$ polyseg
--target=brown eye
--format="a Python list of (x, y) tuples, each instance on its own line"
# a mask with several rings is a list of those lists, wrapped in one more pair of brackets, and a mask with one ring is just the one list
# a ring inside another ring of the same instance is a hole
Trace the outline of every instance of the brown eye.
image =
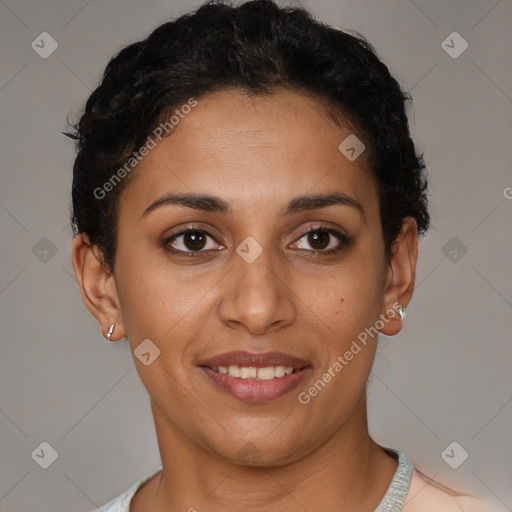
[(325, 231), (321, 230), (316, 230), (308, 233), (308, 243), (316, 250), (324, 250), (329, 244), (330, 239), (332, 235), (331, 235)]
[(217, 248), (219, 245), (216, 243), (214, 238), (207, 232), (203, 230), (193, 229), (188, 229), (175, 234), (168, 238), (163, 242), (164, 248), (172, 252), (179, 253), (184, 253), (191, 256), (195, 253), (205, 252), (209, 250)]
[[(325, 227), (316, 227), (303, 235), (298, 241), (293, 244), (294, 248), (304, 249), (310, 252), (326, 255), (336, 253), (346, 246), (350, 245), (352, 243), (353, 239), (333, 229)], [(306, 243), (311, 249), (301, 246), (304, 242), (301, 242), (304, 238)]]
[(189, 231), (183, 235), (183, 243), (187, 249), (194, 250), (199, 250), (203, 249), (206, 243), (206, 238), (201, 232), (197, 231)]

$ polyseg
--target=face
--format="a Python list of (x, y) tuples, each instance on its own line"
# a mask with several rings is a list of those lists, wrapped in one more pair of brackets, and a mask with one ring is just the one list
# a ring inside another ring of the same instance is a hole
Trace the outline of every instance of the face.
[[(110, 281), (116, 329), (126, 333), (132, 351), (151, 354), (133, 360), (150, 398), (156, 423), (200, 449), (223, 460), (280, 465), (308, 455), (330, 438), (365, 426), (365, 389), (376, 349), (375, 329), (363, 334), (393, 308), (406, 286), (396, 280), (400, 273), (385, 259), (376, 181), (366, 166), (364, 153), (352, 162), (337, 147), (353, 131), (347, 126), (341, 127), (329, 120), (318, 102), (289, 90), (250, 98), (238, 90), (219, 92), (202, 98), (177, 127), (140, 162), (120, 198), (114, 278)], [(177, 196), (209, 196), (201, 200)], [(392, 330), (393, 320), (381, 328)]]

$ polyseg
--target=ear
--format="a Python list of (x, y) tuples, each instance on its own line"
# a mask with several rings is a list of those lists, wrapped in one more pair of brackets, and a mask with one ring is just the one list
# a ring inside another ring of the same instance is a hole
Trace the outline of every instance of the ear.
[[(382, 314), (388, 318), (383, 323), (386, 325), (379, 331), (384, 334), (390, 336), (397, 334), (402, 329), (402, 319), (398, 312), (398, 304), (404, 308), (408, 305), (412, 297), (414, 289), (418, 251), (418, 237), (417, 224), (415, 219), (411, 217), (407, 217), (403, 222), (401, 230), (396, 239), (393, 245), (391, 254), (386, 273)], [(390, 313), (394, 310), (394, 314)]]
[(126, 336), (122, 320), (120, 305), (114, 274), (104, 264), (101, 251), (98, 246), (90, 244), (87, 234), (83, 233), (75, 236), (72, 251), (72, 262), (75, 275), (81, 290), (83, 299), (88, 309), (99, 322), (101, 331), (105, 339), (111, 325), (116, 324), (111, 337), (111, 341), (119, 340)]

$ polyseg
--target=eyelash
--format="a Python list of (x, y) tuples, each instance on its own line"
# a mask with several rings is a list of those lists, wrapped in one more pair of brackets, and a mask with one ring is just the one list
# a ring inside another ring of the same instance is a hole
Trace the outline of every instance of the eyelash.
[[(321, 225), (322, 226), (311, 227), (296, 240), (299, 241), (310, 233), (321, 232), (325, 232), (337, 238), (340, 243), (336, 248), (328, 250), (313, 250), (301, 249), (313, 254), (326, 256), (336, 254), (353, 242), (353, 238), (343, 234), (334, 229)], [(190, 227), (172, 235), (163, 241), (163, 245), (164, 249), (170, 252), (191, 257), (197, 257), (208, 251), (203, 250), (195, 251), (185, 251), (169, 248), (169, 244), (180, 236), (190, 233), (198, 233), (206, 235), (216, 241), (214, 237), (207, 231), (198, 227)]]

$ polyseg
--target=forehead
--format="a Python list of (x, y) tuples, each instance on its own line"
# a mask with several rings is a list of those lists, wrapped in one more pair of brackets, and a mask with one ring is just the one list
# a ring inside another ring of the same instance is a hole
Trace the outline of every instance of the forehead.
[(321, 103), (298, 92), (279, 90), (269, 95), (250, 96), (239, 90), (226, 90), (207, 95), (197, 100), (197, 105), (186, 114), (182, 113), (178, 122), (169, 135), (156, 145), (138, 164), (124, 193), (131, 206), (130, 210), (141, 212), (160, 195), (169, 192), (197, 192), (220, 196), (239, 207), (264, 203), (280, 204), (297, 195), (338, 190), (350, 195), (360, 202), (374, 202), (376, 192), (374, 178), (367, 166), (364, 152), (352, 162), (340, 151), (339, 146), (347, 137), (355, 135), (348, 124), (338, 125), (328, 117)]

